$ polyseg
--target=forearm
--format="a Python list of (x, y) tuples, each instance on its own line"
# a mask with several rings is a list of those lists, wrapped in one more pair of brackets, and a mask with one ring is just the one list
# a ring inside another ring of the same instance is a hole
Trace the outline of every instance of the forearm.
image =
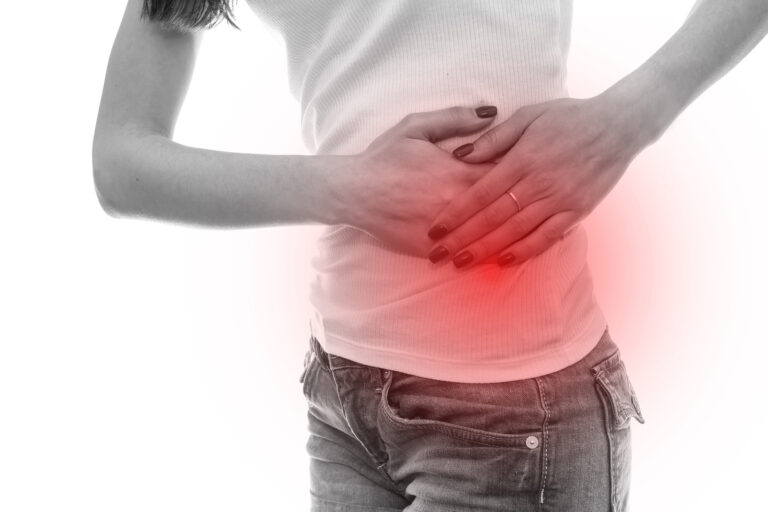
[(634, 108), (630, 107), (633, 116), (642, 118), (641, 126), (648, 143), (656, 139), (667, 127), (697, 96), (739, 62), (768, 32), (768, 0), (699, 0), (681, 27), (660, 49), (635, 71), (620, 81), (606, 92), (607, 96), (629, 99)]
[(190, 147), (177, 143), (162, 135), (148, 132), (128, 135), (124, 132), (120, 135), (96, 134), (93, 150), (94, 177), (101, 204), (113, 216), (148, 218), (192, 225), (223, 228), (238, 228), (287, 224), (319, 223), (324, 224), (349, 223), (351, 216), (350, 206), (354, 174), (351, 156), (264, 155), (226, 152)]

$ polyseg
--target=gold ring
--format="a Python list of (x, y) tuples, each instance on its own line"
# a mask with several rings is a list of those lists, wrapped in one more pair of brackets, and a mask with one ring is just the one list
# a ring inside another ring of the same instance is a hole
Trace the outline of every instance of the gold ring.
[(518, 200), (511, 190), (511, 189), (506, 192), (511, 198), (512, 198), (515, 203), (517, 207), (517, 214), (521, 209), (520, 204)]

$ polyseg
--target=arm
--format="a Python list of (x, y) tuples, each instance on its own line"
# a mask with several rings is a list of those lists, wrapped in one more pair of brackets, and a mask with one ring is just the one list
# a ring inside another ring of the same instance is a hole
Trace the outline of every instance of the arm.
[(222, 227), (239, 227), (285, 223), (321, 222), (330, 224), (344, 222), (348, 216), (345, 191), (349, 181), (349, 159), (341, 156), (290, 156), (240, 154), (189, 147), (175, 142), (171, 139), (178, 114), (192, 76), (196, 56), (204, 32), (181, 32), (163, 29), (158, 24), (140, 19), (141, 0), (129, 0), (109, 60), (92, 146), (94, 180), (98, 197), (105, 210), (115, 216), (151, 218), (189, 224)]
[(495, 113), (462, 106), (410, 115), (375, 139), (364, 152), (357, 155), (323, 156), (267, 155), (231, 153), (190, 147), (171, 141), (174, 125), (193, 71), (196, 52), (203, 33), (170, 31), (139, 19), (141, 0), (130, 0), (111, 54), (93, 142), (94, 179), (98, 196), (105, 210), (115, 216), (142, 217), (212, 227), (243, 227), (314, 222), (352, 225), (389, 244), (394, 250), (424, 257), (431, 241), (422, 234), (436, 214), (446, 205), (449, 199), (435, 190), (459, 193), (493, 166), (462, 163), (432, 143), (452, 136), (477, 132), (489, 126)]
[(757, 45), (768, 32), (768, 0), (698, 0), (680, 29), (653, 55), (639, 68), (606, 91), (605, 95), (614, 95), (617, 100), (645, 107), (650, 106), (650, 110), (634, 109), (633, 115), (647, 128), (651, 138), (644, 143), (652, 143), (693, 100), (732, 68)]
[[(661, 135), (680, 112), (704, 90), (730, 69), (768, 33), (768, 0), (699, 0), (679, 30), (647, 61), (635, 71), (598, 96), (587, 99), (561, 99), (521, 108), (505, 121), (456, 154), (464, 162), (485, 162), (500, 157), (498, 165), (463, 194), (457, 197), (435, 218), (428, 231), (431, 238), (440, 241), (431, 248), (436, 253), (441, 245), (451, 255), (467, 253), (471, 264), (491, 259), (502, 264), (519, 262), (541, 253), (563, 237), (567, 231), (592, 211), (614, 186), (637, 154)], [(457, 266), (468, 266), (467, 256), (453, 260)], [(520, 208), (506, 193), (509, 189), (517, 197)]]

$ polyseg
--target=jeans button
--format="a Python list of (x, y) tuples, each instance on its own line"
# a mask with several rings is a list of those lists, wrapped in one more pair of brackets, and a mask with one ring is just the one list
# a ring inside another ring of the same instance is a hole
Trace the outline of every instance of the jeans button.
[(526, 440), (526, 445), (528, 448), (533, 449), (537, 448), (539, 444), (539, 439), (535, 436), (528, 436)]
[(390, 370), (386, 370), (383, 372), (383, 376), (386, 378), (387, 378), (391, 375), (391, 371)]

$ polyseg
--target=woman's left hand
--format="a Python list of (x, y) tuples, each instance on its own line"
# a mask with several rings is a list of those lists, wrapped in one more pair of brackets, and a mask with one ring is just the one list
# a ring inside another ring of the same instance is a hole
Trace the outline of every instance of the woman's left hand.
[[(428, 237), (440, 241), (430, 250), (430, 260), (437, 262), (452, 254), (455, 267), (465, 268), (488, 259), (502, 264), (519, 263), (542, 252), (564, 236), (567, 231), (590, 213), (615, 185), (637, 153), (649, 142), (646, 131), (636, 122), (636, 108), (605, 94), (588, 99), (564, 98), (524, 107), (518, 110), (507, 120), (485, 133), (473, 143), (454, 149), (454, 156), (468, 163), (496, 161), (496, 166), (448, 204), (433, 222)], [(510, 189), (516, 200), (506, 193)]]

